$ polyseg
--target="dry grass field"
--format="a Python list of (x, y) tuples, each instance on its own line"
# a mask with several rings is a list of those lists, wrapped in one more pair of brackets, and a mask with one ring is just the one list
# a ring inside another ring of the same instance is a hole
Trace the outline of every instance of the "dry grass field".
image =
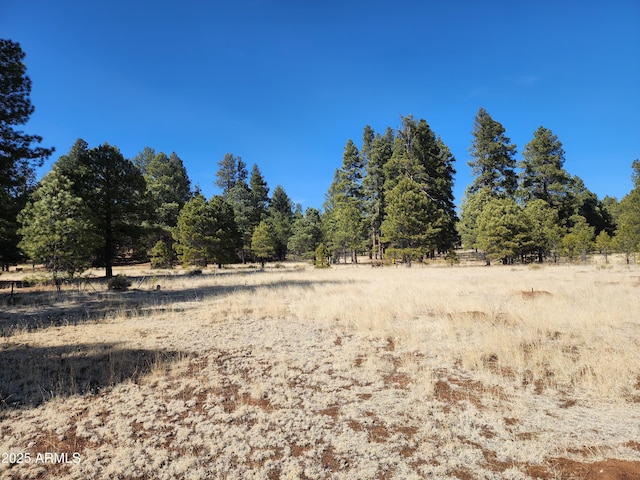
[(285, 264), (285, 268), (206, 270), (198, 277), (139, 269), (128, 292), (111, 292), (98, 282), (65, 289), (61, 295), (43, 288), (20, 289), (10, 305), (8, 289), (0, 290), (0, 478), (143, 479), (203, 478), (226, 479), (640, 479), (640, 267), (614, 263), (610, 265), (550, 266), (429, 266), (399, 267), (337, 266), (321, 271), (305, 265)]

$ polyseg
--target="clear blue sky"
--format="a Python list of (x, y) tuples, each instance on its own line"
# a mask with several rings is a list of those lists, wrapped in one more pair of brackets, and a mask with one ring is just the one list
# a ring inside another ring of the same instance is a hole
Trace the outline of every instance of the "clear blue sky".
[(27, 71), (33, 82), (31, 99), (37, 110), (23, 130), (44, 136), (43, 146), (55, 146), (57, 151), (40, 172), (40, 176), (81, 137), (93, 147), (106, 142), (117, 146), (130, 159), (147, 146), (168, 154), (174, 151), (183, 159), (193, 184), (198, 184), (207, 196), (218, 192), (213, 184), (218, 162), (228, 152), (241, 156), (249, 166), (257, 162), (271, 189), (280, 183), (295, 202), (320, 208), (335, 169), (341, 165), (343, 148), (350, 137), (360, 146), (363, 127), (368, 124), (379, 132), (400, 126), (400, 114), (424, 118), (450, 148), (457, 159), (456, 203), (470, 181), (469, 148), (475, 114), (481, 106), (506, 127), (506, 133), (518, 147), (518, 158), (539, 125), (551, 129), (565, 145), (567, 171), (583, 178), (587, 186), (601, 198), (606, 194), (622, 197), (631, 189), (631, 162), (640, 156), (640, 2), (636, 0), (533, 1), (292, 1), (133, 1), (0, 0), (0, 37), (19, 42), (26, 53)]

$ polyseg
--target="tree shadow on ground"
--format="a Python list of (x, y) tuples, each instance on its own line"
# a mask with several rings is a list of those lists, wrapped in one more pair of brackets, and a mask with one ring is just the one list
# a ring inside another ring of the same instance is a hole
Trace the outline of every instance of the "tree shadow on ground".
[(104, 389), (129, 380), (136, 382), (145, 375), (155, 370), (163, 371), (173, 362), (186, 357), (186, 353), (162, 350), (124, 349), (113, 343), (99, 343), (49, 347), (30, 347), (24, 344), (7, 346), (0, 351), (0, 409), (15, 408), (30, 408), (35, 407), (53, 398), (62, 397), (97, 394)]
[[(248, 285), (240, 275), (238, 284), (230, 285), (203, 285), (176, 290), (166, 289), (155, 290), (155, 284), (152, 289), (143, 290), (136, 288), (125, 291), (108, 291), (90, 286), (81, 291), (67, 291), (59, 294), (54, 291), (21, 291), (14, 295), (11, 301), (8, 293), (0, 291), (0, 336), (8, 337), (19, 331), (97, 321), (113, 315), (133, 316), (143, 314), (147, 311), (160, 311), (165, 307), (173, 305), (172, 310), (176, 311), (175, 304), (199, 301), (214, 297), (223, 297), (236, 293), (268, 288), (296, 287), (303, 288), (312, 288), (317, 285), (329, 283), (333, 284), (342, 283), (342, 280), (309, 280), (285, 279), (284, 275), (268, 274), (273, 276), (273, 280), (255, 285)], [(132, 281), (133, 286), (139, 285), (144, 277), (129, 277)], [(219, 274), (201, 275), (199, 278), (211, 277), (212, 283)], [(105, 282), (102, 278), (94, 283)]]

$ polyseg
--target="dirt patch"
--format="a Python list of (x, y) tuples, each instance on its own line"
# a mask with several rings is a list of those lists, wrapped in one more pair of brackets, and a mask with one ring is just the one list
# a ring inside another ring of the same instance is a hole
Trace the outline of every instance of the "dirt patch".
[(369, 441), (372, 442), (382, 443), (386, 442), (389, 437), (389, 433), (387, 429), (382, 425), (377, 423), (367, 427)]
[(542, 297), (542, 298), (551, 296), (553, 295), (549, 292), (540, 290), (536, 291), (532, 289), (531, 291), (523, 291), (522, 290), (521, 295), (523, 299), (534, 299)]
[(473, 480), (476, 478), (469, 470), (465, 468), (460, 468), (462, 469), (457, 469), (452, 472), (452, 475), (456, 478), (460, 480)]
[(640, 462), (633, 462), (611, 459), (593, 463), (585, 463), (563, 458), (555, 458), (550, 460), (545, 467), (536, 466), (527, 469), (527, 474), (535, 478), (560, 478), (570, 480), (633, 480), (640, 479)]
[(440, 380), (434, 385), (434, 395), (436, 399), (452, 405), (458, 405), (460, 402), (467, 401), (473, 404), (476, 408), (480, 409), (484, 408), (482, 397), (487, 395), (500, 398), (505, 398), (503, 390), (499, 387), (486, 387), (481, 382), (468, 379), (451, 378), (451, 376), (448, 381)]
[(626, 447), (636, 450), (636, 451), (640, 451), (640, 442), (630, 441), (625, 444)]
[(559, 403), (559, 407), (562, 408), (569, 408), (575, 406), (577, 403), (577, 401), (573, 399), (562, 399)]
[(338, 418), (340, 407), (336, 405), (337, 406), (332, 406), (316, 412), (314, 413), (325, 415), (330, 417), (334, 419), (334, 420)]
[(333, 472), (337, 472), (343, 468), (343, 465), (336, 456), (334, 448), (332, 446), (328, 446), (321, 454), (321, 460), (323, 469)]
[(354, 431), (358, 432), (363, 430), (363, 424), (355, 420), (348, 420), (348, 422), (347, 422), (350, 428)]
[(394, 388), (405, 389), (411, 383), (411, 379), (405, 374), (394, 373), (389, 375), (385, 375), (383, 379), (385, 386), (393, 386)]

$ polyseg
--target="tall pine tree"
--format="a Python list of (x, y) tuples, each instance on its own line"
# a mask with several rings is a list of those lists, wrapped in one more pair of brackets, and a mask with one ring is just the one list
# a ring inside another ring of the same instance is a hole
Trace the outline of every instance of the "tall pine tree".
[(431, 216), (430, 223), (432, 229), (437, 230), (435, 241), (431, 246), (430, 256), (436, 251), (445, 252), (454, 247), (458, 238), (455, 226), (457, 220), (453, 195), (454, 157), (441, 139), (437, 137), (423, 118), (416, 122), (412, 116), (402, 117), (402, 128), (397, 135), (393, 153), (389, 161), (384, 166), (386, 192), (392, 191), (402, 178), (407, 178), (420, 185), (430, 203)]
[(363, 150), (366, 154), (365, 173), (362, 183), (362, 189), (364, 198), (365, 218), (369, 227), (369, 231), (371, 250), (371, 256), (377, 259), (382, 258), (383, 253), (380, 239), (381, 233), (380, 229), (384, 216), (384, 207), (385, 203), (384, 194), (385, 177), (384, 170), (384, 165), (389, 161), (393, 154), (394, 136), (393, 130), (388, 126), (384, 135), (376, 134), (372, 140), (369, 139), (370, 135), (370, 130), (366, 126), (363, 136)]
[(517, 177), (515, 171), (516, 162), (514, 157), (516, 153), (516, 147), (505, 134), (505, 130), (501, 123), (494, 120), (484, 108), (480, 108), (476, 116), (472, 133), (473, 137), (470, 151), (472, 159), (469, 164), (475, 177), (470, 187), (470, 193), (475, 193), (483, 188), (498, 196), (514, 197), (517, 186)]
[(519, 162), (520, 172), (520, 196), (526, 203), (535, 199), (543, 200), (556, 209), (560, 210), (565, 201), (571, 181), (571, 176), (564, 170), (565, 153), (559, 140), (550, 130), (540, 126), (534, 133), (533, 139), (526, 145), (523, 151), (523, 159)]
[(8, 270), (9, 263), (17, 261), (20, 255), (18, 247), (19, 237), (17, 233), (18, 225), (16, 219), (19, 212), (24, 208), (35, 183), (35, 167), (41, 166), (45, 158), (49, 157), (55, 149), (36, 146), (42, 141), (42, 137), (25, 133), (15, 129), (16, 126), (26, 124), (34, 111), (30, 98), (32, 82), (26, 74), (26, 67), (24, 63), (25, 54), (18, 43), (8, 40), (0, 39), (0, 264), (3, 270)]
[(293, 220), (293, 207), (292, 202), (282, 186), (277, 185), (274, 189), (269, 208), (269, 220), (271, 223), (276, 241), (276, 257), (280, 260), (286, 260), (288, 242), (291, 235), (291, 231)]
[(364, 216), (364, 198), (362, 184), (364, 165), (362, 157), (360, 153), (352, 140), (348, 140), (344, 148), (342, 168), (336, 171), (334, 182), (329, 191), (326, 205), (331, 227), (327, 232), (333, 250), (338, 252), (346, 259), (348, 255), (353, 263), (357, 263), (357, 252), (363, 245), (366, 239)]
[(269, 202), (269, 189), (267, 183), (256, 163), (252, 167), (249, 186), (251, 191), (252, 201), (252, 225), (256, 226), (267, 217)]
[(111, 278), (114, 261), (119, 256), (126, 256), (139, 247), (139, 241), (143, 234), (142, 223), (149, 215), (145, 181), (139, 169), (129, 160), (125, 159), (116, 147), (106, 144), (90, 149), (84, 140), (80, 139), (71, 147), (70, 153), (62, 157), (55, 163), (60, 173), (71, 180), (74, 195), (80, 197), (92, 212), (96, 228), (102, 239), (102, 244), (98, 253), (99, 263), (105, 267), (106, 278)]
[(226, 196), (233, 186), (239, 181), (246, 181), (248, 174), (245, 163), (240, 156), (234, 156), (231, 152), (224, 155), (222, 160), (218, 162), (219, 168), (216, 177), (215, 185), (219, 187), (222, 191), (222, 195)]

